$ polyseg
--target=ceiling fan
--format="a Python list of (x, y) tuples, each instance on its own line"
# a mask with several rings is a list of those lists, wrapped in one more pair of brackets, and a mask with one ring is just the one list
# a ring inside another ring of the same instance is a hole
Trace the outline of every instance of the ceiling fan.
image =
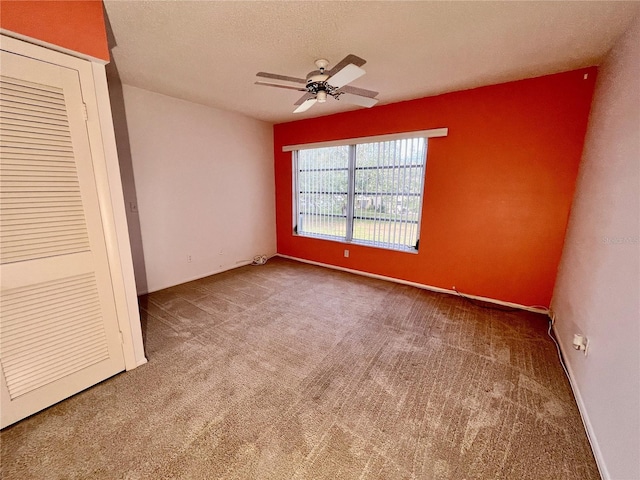
[(314, 63), (318, 69), (309, 73), (305, 79), (263, 72), (258, 72), (255, 76), (304, 85), (305, 86), (294, 86), (270, 82), (258, 81), (254, 84), (307, 92), (294, 104), (298, 106), (293, 113), (300, 113), (306, 111), (317, 102), (322, 103), (326, 102), (328, 95), (338, 100), (343, 100), (348, 103), (366, 107), (371, 107), (379, 101), (375, 98), (378, 92), (346, 85), (367, 73), (360, 67), (367, 62), (356, 55), (350, 54), (328, 71), (329, 62), (323, 58), (318, 60)]

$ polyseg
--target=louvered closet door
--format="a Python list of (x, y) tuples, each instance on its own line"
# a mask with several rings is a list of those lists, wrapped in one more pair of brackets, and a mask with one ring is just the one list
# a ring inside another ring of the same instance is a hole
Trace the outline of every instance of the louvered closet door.
[(3, 427), (55, 403), (123, 370), (124, 361), (116, 314), (87, 131), (78, 71), (2, 51), (0, 81), (0, 357), (2, 375), (1, 422)]

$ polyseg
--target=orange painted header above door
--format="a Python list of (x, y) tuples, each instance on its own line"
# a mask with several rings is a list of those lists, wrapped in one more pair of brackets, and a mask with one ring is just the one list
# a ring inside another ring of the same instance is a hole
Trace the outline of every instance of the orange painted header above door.
[(64, 1), (1, 0), (0, 5), (0, 28), (15, 33), (51, 44), (101, 60), (108, 62), (110, 58), (105, 26), (102, 0)]

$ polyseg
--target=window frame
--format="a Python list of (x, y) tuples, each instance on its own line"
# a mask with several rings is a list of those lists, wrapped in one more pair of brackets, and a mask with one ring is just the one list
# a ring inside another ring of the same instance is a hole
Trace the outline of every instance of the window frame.
[[(448, 136), (448, 128), (433, 129), (365, 137), (353, 138), (324, 142), (318, 142), (283, 146), (282, 152), (292, 152), (292, 219), (293, 235), (337, 242), (408, 253), (418, 254), (419, 236), (422, 220), (422, 213), (426, 180), (426, 171), (429, 139)], [(402, 248), (387, 246), (382, 242), (353, 240), (353, 231), (355, 199), (356, 148), (360, 144), (378, 143), (415, 138), (425, 138), (425, 155), (423, 167), (422, 190), (420, 194), (420, 204), (417, 225), (418, 238), (415, 246), (406, 246)], [(299, 181), (298, 155), (300, 150), (316, 149), (337, 146), (348, 146), (348, 184), (346, 218), (346, 236), (304, 234), (298, 232), (299, 212), (298, 197), (300, 188)]]

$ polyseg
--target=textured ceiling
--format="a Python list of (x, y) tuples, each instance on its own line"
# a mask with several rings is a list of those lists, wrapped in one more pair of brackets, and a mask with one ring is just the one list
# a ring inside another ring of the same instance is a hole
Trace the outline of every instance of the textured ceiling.
[(277, 1), (255, 2), (227, 1), (140, 1), (104, 0), (115, 44), (112, 52), (122, 83), (275, 123), (359, 108), (330, 99), (301, 114), (293, 114), (294, 103), (302, 94), (298, 92), (254, 85), (258, 70), (304, 78), (313, 69), (316, 58), (327, 58), (333, 65), (350, 53), (366, 59), (366, 74), (350, 85), (378, 91), (379, 105), (501, 82), (538, 76), (597, 64), (639, 11), (640, 2), (552, 1), (529, 2), (323, 1)]

